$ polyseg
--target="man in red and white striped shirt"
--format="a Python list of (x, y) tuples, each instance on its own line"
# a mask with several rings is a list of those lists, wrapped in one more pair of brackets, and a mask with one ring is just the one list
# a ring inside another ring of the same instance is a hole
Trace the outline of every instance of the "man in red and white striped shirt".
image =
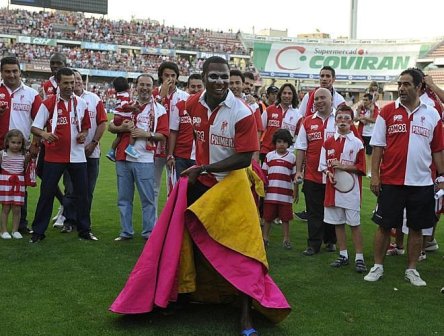
[(382, 218), (375, 236), (375, 245), (374, 256), (375, 264), (364, 279), (368, 281), (376, 281), (383, 276), (383, 263), (386, 249), (389, 242), (391, 228), (402, 225), (403, 212), (406, 207), (407, 224), (409, 228), (408, 245), (408, 267), (405, 273), (405, 278), (416, 286), (425, 286), (426, 282), (422, 280), (416, 269), (416, 264), (420, 254), (422, 241), (421, 230), (433, 226), (435, 214), (434, 189), (430, 166), (434, 161), (439, 175), (435, 181), (440, 189), (444, 189), (444, 169), (443, 156), (444, 144), (441, 117), (437, 111), (420, 100), (423, 78), (422, 73), (415, 69), (408, 69), (402, 72), (398, 80), (399, 99), (383, 108), (376, 120), (374, 131), (370, 144), (373, 148), (371, 190), (378, 198), (378, 211)]

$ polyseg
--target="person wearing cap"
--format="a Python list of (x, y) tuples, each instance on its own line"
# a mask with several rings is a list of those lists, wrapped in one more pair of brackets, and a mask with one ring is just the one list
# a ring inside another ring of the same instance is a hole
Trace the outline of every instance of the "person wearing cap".
[(268, 87), (266, 91), (266, 99), (265, 103), (267, 107), (272, 105), (276, 102), (279, 89), (278, 87), (271, 85), (273, 86)]

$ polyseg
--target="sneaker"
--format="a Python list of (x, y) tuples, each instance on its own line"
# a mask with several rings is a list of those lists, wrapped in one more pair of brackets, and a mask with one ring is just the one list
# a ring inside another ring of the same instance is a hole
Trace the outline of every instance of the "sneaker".
[(335, 261), (330, 264), (330, 266), (337, 268), (348, 265), (349, 263), (348, 258), (344, 257), (346, 256), (339, 255), (339, 256)]
[(64, 217), (62, 213), (56, 220), (53, 225), (53, 228), (62, 228), (64, 225), (65, 219), (66, 221), (65, 215)]
[(272, 222), (277, 225), (281, 225), (282, 224), (282, 220), (281, 220), (278, 218), (277, 218)]
[(115, 237), (114, 241), (125, 241), (130, 240), (133, 238), (131, 237), (124, 236), (120, 236), (116, 238)]
[(79, 234), (79, 238), (86, 240), (98, 241), (98, 238), (92, 233), (90, 232), (85, 233)]
[(439, 245), (437, 243), (436, 239), (434, 239), (431, 241), (426, 243), (425, 251), (427, 252), (431, 252), (435, 251), (439, 249)]
[(301, 253), (305, 256), (312, 256), (316, 253), (312, 247), (307, 247), (306, 250), (305, 250)]
[(356, 272), (361, 273), (363, 273), (367, 271), (367, 268), (365, 264), (364, 260), (359, 259), (355, 261), (355, 268)]
[(44, 239), (45, 237), (44, 235), (40, 235), (35, 233), (33, 233), (29, 241), (29, 243), (37, 243)]
[(32, 234), (33, 232), (33, 230), (27, 227), (22, 227), (24, 228), (19, 228), (18, 231), (20, 233), (23, 235), (24, 234)]
[(21, 239), (24, 237), (18, 232), (12, 232), (12, 237), (15, 239)]
[(306, 221), (308, 220), (308, 216), (306, 211), (304, 210), (305, 211), (298, 212), (294, 212), (295, 217), (300, 220), (302, 221)]
[(116, 161), (115, 152), (113, 149), (110, 149), (106, 155), (106, 156), (110, 161), (114, 162)]
[(59, 231), (62, 233), (69, 233), (73, 231), (73, 227), (71, 225), (67, 224), (65, 225), (63, 225), (61, 230)]
[(422, 251), (421, 251), (421, 253), (419, 257), (418, 256), (418, 261), (422, 261), (426, 260), (427, 257), (426, 252)]
[(417, 286), (426, 286), (426, 282), (423, 280), (421, 278), (417, 270), (415, 269), (407, 269), (405, 272), (405, 279), (409, 281), (412, 285)]
[(389, 256), (404, 255), (405, 251), (404, 248), (399, 248), (396, 246), (394, 247), (392, 247), (387, 250), (386, 255)]
[(140, 157), (140, 153), (136, 150), (135, 150), (133, 145), (128, 145), (125, 150), (125, 153), (131, 157), (135, 159), (138, 159)]
[(372, 174), (371, 176), (371, 172), (370, 172), (367, 174), (367, 178), (371, 178)]
[(283, 241), (283, 248), (288, 249), (292, 249), (292, 245), (291, 245), (290, 241), (286, 240), (287, 241)]
[(370, 270), (370, 271), (364, 278), (365, 281), (374, 282), (379, 280), (383, 275), (383, 269), (379, 266), (373, 266)]
[(57, 221), (57, 220), (63, 213), (64, 209), (63, 205), (60, 205), (59, 209), (58, 207), (58, 211), (57, 213), (52, 219), (53, 221)]
[(4, 232), (0, 235), (2, 239), (10, 239), (12, 238), (10, 234), (8, 232)]

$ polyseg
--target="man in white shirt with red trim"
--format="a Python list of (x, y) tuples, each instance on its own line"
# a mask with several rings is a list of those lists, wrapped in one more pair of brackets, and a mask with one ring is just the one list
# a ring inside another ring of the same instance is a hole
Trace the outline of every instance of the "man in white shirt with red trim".
[(314, 101), (314, 96), (316, 91), (320, 88), (325, 88), (329, 90), (332, 96), (332, 107), (336, 109), (339, 106), (346, 103), (344, 98), (332, 87), (335, 81), (335, 69), (329, 66), (325, 66), (320, 70), (319, 79), (319, 87), (305, 94), (305, 95), (299, 107), (299, 112), (304, 116), (310, 116), (316, 112)]
[[(324, 141), (333, 136), (336, 132), (334, 112), (335, 111), (332, 107), (332, 98), (330, 90), (325, 88), (321, 88), (316, 91), (314, 98), (316, 112), (312, 115), (305, 118), (301, 125), (295, 146), (297, 150), (296, 171), (296, 180), (304, 179), (303, 191), (305, 195), (305, 199), (308, 218), (308, 232), (307, 247), (303, 254), (307, 256), (311, 256), (319, 252), (323, 240), (327, 245), (327, 250), (334, 253), (336, 244), (335, 227), (324, 222), (324, 208), (325, 188), (326, 178), (318, 169), (321, 149)], [(305, 160), (305, 170), (303, 166)]]
[[(18, 59), (14, 57), (2, 57), (0, 66), (2, 81), (0, 84), (0, 150), (4, 148), (4, 138), (7, 132), (12, 129), (17, 129), (22, 132), (26, 141), (26, 148), (29, 148), (32, 156), (36, 157), (38, 151), (38, 142), (34, 141), (30, 143), (31, 126), (39, 108), (41, 103), (41, 99), (37, 91), (28, 86), (24, 85), (21, 79), (20, 63)], [(27, 217), (27, 194), (26, 192), (24, 204), (21, 208), (21, 215), (19, 227), (19, 232), (24, 233), (29, 233)]]
[(123, 241), (134, 238), (134, 230), (132, 221), (134, 190), (135, 185), (138, 191), (142, 207), (142, 237), (147, 240), (150, 236), (154, 226), (156, 217), (155, 206), (154, 175), (154, 158), (157, 142), (165, 141), (169, 133), (168, 116), (164, 107), (155, 101), (152, 95), (154, 82), (153, 76), (146, 74), (142, 74), (136, 80), (137, 99), (141, 107), (141, 112), (137, 114), (135, 123), (131, 120), (124, 120), (121, 125), (117, 126), (111, 121), (108, 128), (112, 133), (131, 132), (131, 136), (137, 139), (133, 146), (141, 155), (136, 159), (126, 154), (125, 150), (129, 142), (129, 137), (122, 137), (116, 149), (116, 164), (118, 195), (118, 204), (120, 215), (121, 233), (114, 241)]
[(45, 233), (50, 220), (57, 185), (64, 171), (68, 171), (72, 180), (77, 212), (76, 220), (79, 237), (88, 240), (98, 240), (90, 231), (90, 218), (88, 210), (87, 181), (87, 168), (84, 144), (90, 127), (90, 119), (88, 115), (86, 102), (73, 94), (74, 84), (74, 72), (68, 68), (62, 68), (57, 72), (56, 77), (60, 92), (43, 101), (32, 126), (31, 132), (44, 140), (45, 149), (44, 166), (39, 198), (32, 227), (34, 231), (30, 243), (37, 243), (45, 238)]
[[(103, 103), (97, 95), (83, 89), (83, 82), (81, 74), (77, 70), (73, 70), (74, 72), (75, 80), (74, 93), (86, 102), (88, 115), (90, 119), (91, 128), (89, 129), (87, 137), (85, 141), (85, 153), (87, 162), (88, 188), (88, 211), (90, 214), (94, 190), (99, 172), (100, 150), (99, 142), (106, 128), (107, 116)], [(70, 225), (70, 208), (69, 206), (65, 208), (64, 214), (66, 218), (64, 225), (65, 227)], [(66, 198), (71, 199), (73, 198), (67, 195)], [(72, 209), (75, 214), (76, 209)]]
[(371, 189), (378, 198), (378, 211), (382, 218), (375, 236), (374, 251), (374, 266), (364, 278), (367, 281), (377, 281), (384, 275), (383, 263), (392, 228), (402, 224), (403, 212), (406, 207), (407, 224), (409, 228), (408, 245), (408, 266), (405, 272), (405, 277), (413, 286), (426, 286), (426, 282), (422, 279), (416, 269), (416, 265), (421, 251), (422, 240), (421, 229), (433, 227), (435, 215), (434, 187), (430, 167), (433, 161), (436, 166), (438, 173), (437, 181), (439, 189), (444, 189), (444, 167), (443, 156), (444, 144), (441, 117), (437, 111), (420, 100), (420, 96), (423, 82), (423, 76), (417, 69), (407, 69), (401, 73), (398, 82), (399, 99), (383, 108), (376, 120), (374, 131), (370, 143), (373, 147)]

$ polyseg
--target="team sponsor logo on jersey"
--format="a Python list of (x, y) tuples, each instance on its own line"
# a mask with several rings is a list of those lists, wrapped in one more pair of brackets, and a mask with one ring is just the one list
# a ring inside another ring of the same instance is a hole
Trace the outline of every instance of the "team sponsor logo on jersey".
[(88, 112), (90, 119), (95, 119), (96, 115), (96, 111), (89, 111), (88, 109)]
[(76, 117), (71, 117), (70, 120), (72, 125), (78, 125), (78, 118)]
[(319, 125), (314, 124), (316, 125), (312, 125), (310, 126), (310, 130), (314, 131), (312, 130), (317, 130), (319, 127)]
[(394, 125), (390, 125), (387, 130), (388, 134), (405, 133), (407, 132), (407, 128), (406, 124), (392, 124)]
[(334, 136), (335, 132), (326, 132), (325, 136), (326, 134), (326, 139), (328, 139), (333, 136)]
[(313, 133), (308, 133), (307, 136), (308, 141), (324, 140), (323, 139), (322, 132), (311, 132)]
[(349, 158), (351, 159), (354, 153), (354, 151), (355, 150), (351, 149), (349, 151)]
[(346, 165), (350, 165), (348, 166), (354, 165), (354, 161), (351, 160), (341, 159), (341, 164)]
[(194, 126), (199, 127), (200, 127), (201, 122), (201, 118), (199, 117), (193, 117), (192, 121)]
[(54, 89), (52, 88), (54, 87), (49, 87), (48, 89), (48, 93), (52, 93)]
[(221, 135), (217, 135), (213, 134), (211, 136), (210, 143), (211, 145), (215, 145), (225, 147), (234, 148), (234, 140), (233, 138), (225, 137)]
[(278, 120), (268, 120), (268, 121), (267, 125), (271, 127), (280, 127), (280, 121)]
[(292, 135), (294, 135), (296, 129), (296, 125), (291, 124), (287, 123), (283, 123), (282, 126), (283, 129), (285, 129), (289, 130)]
[(335, 153), (335, 149), (328, 149), (327, 152), (327, 156), (333, 156)]
[(57, 125), (67, 125), (68, 123), (68, 118), (65, 116), (60, 116), (62, 117), (58, 117), (57, 120)]
[(403, 116), (401, 115), (394, 115), (393, 118), (393, 122), (403, 121), (401, 120), (403, 120)]
[(278, 113), (272, 113), (271, 118), (276, 119), (280, 116), (279, 115)]
[(429, 137), (430, 133), (430, 130), (424, 127), (413, 125), (412, 128), (412, 133), (422, 136), (427, 137)]
[(222, 122), (221, 125), (220, 131), (222, 135), (224, 135), (228, 128), (228, 120), (227, 122), (226, 120)]
[(205, 135), (204, 131), (195, 131), (196, 139), (198, 141), (205, 142)]
[(30, 104), (20, 103), (13, 103), (13, 108), (11, 108), (15, 111), (26, 112), (30, 111), (31, 107), (31, 105)]
[(423, 124), (424, 126), (425, 117), (426, 116), (421, 116), (420, 121), (422, 126)]
[(62, 109), (58, 109), (57, 111), (58, 115), (59, 115), (63, 114), (63, 110)]
[(0, 93), (0, 99), (4, 99), (5, 98), (5, 94), (4, 93)]
[(179, 122), (181, 124), (191, 124), (191, 117), (187, 114), (188, 115), (184, 115), (180, 117)]

